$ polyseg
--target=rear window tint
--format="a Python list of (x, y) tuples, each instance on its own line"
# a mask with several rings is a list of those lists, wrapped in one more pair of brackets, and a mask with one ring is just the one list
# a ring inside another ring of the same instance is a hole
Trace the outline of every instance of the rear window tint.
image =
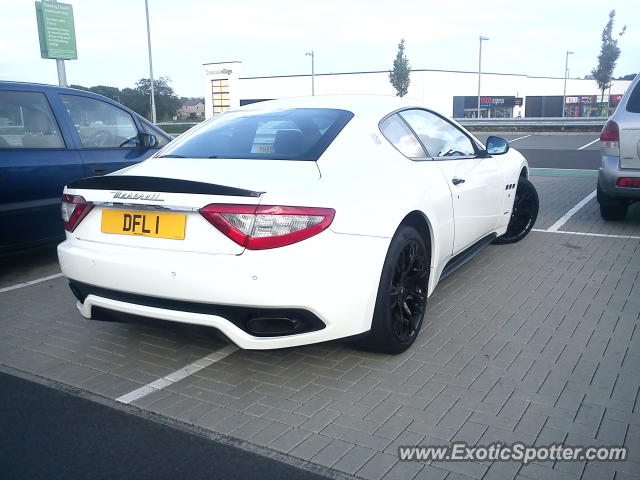
[(626, 108), (627, 111), (633, 113), (640, 113), (640, 81), (635, 86), (628, 100)]
[(161, 156), (169, 156), (189, 158), (229, 158), (278, 160), (317, 160), (353, 116), (351, 112), (335, 109), (296, 108), (273, 111), (257, 110), (243, 110), (225, 113), (210, 120), (175, 140), (166, 147)]

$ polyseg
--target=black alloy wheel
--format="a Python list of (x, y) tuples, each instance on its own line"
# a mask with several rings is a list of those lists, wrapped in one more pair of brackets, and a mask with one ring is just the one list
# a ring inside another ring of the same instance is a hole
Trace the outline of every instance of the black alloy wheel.
[(391, 301), (389, 306), (393, 324), (393, 330), (397, 338), (402, 342), (406, 342), (413, 338), (419, 329), (425, 312), (427, 297), (425, 284), (428, 277), (428, 267), (425, 263), (426, 253), (422, 244), (413, 239), (405, 245), (395, 266), (392, 278), (390, 291)]
[(532, 183), (524, 177), (520, 177), (516, 191), (513, 208), (507, 230), (504, 234), (493, 241), (494, 244), (508, 244), (515, 243), (521, 240), (530, 232), (534, 225), (538, 215), (539, 207), (539, 198), (536, 190)]
[(430, 270), (430, 256), (423, 239), (414, 228), (404, 225), (399, 227), (391, 242), (383, 268), (370, 333), (364, 338), (355, 342), (357, 346), (364, 349), (394, 354), (403, 352), (412, 345), (418, 335), (426, 310), (428, 282)]

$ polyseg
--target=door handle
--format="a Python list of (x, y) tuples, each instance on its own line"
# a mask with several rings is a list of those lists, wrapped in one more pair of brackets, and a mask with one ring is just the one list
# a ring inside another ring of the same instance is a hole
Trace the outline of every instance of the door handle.
[(98, 175), (102, 175), (106, 173), (107, 171), (106, 167), (103, 165), (98, 165), (100, 164), (96, 165), (91, 165), (91, 169), (92, 173)]
[(452, 182), (454, 185), (458, 185), (466, 182), (465, 181), (465, 180), (461, 178), (454, 177), (452, 180)]

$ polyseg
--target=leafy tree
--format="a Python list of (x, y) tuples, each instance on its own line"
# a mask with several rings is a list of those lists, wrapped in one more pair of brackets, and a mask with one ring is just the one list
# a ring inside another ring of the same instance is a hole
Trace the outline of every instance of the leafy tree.
[(634, 80), (634, 79), (636, 76), (635, 72), (631, 74), (629, 74), (616, 78), (616, 80)]
[(90, 87), (90, 91), (94, 93), (99, 94), (112, 99), (118, 102), (122, 101), (121, 100), (121, 93), (120, 88), (101, 85)]
[(148, 94), (146, 95), (133, 88), (125, 88), (121, 90), (121, 96), (120, 103), (121, 103), (141, 115), (150, 118), (150, 100)]
[[(175, 94), (173, 88), (169, 85), (170, 81), (170, 77), (164, 76), (154, 80), (154, 97), (156, 108), (156, 112), (158, 120), (171, 120), (177, 110), (181, 104), (180, 100)], [(135, 91), (146, 98), (146, 106), (138, 105), (136, 100), (136, 106), (142, 110), (135, 110), (150, 119), (150, 79), (146, 78), (142, 78), (136, 84)]]
[(73, 84), (69, 86), (71, 88), (86, 91), (90, 91), (90, 89), (86, 87), (80, 85), (74, 84)]
[(397, 55), (393, 63), (393, 69), (389, 74), (390, 82), (396, 90), (397, 96), (402, 97), (407, 94), (410, 81), (410, 65), (405, 53), (404, 38), (399, 42)]
[[(169, 84), (170, 82), (170, 78), (166, 76), (162, 76), (159, 78), (154, 80), (154, 94), (159, 95), (175, 96), (175, 93), (173, 89)], [(150, 78), (142, 78), (135, 83), (135, 89), (146, 95), (149, 95), (150, 91)]]
[[(135, 88), (125, 88), (121, 89), (114, 87), (101, 85), (88, 88), (80, 85), (71, 85), (72, 88), (88, 91), (110, 98), (126, 106), (146, 118), (150, 118), (150, 80), (146, 78), (142, 78), (135, 84)], [(170, 79), (167, 77), (161, 77), (154, 81), (154, 91), (157, 116), (158, 120), (171, 120), (182, 103), (179, 98), (175, 95), (173, 88), (169, 85)]]
[(199, 102), (204, 104), (205, 101), (203, 97), (180, 97), (180, 101), (181, 105), (188, 101), (192, 101)]
[[(591, 72), (598, 85), (602, 93), (602, 102), (604, 102), (604, 93), (611, 85), (612, 77), (616, 64), (621, 52), (618, 46), (618, 39), (613, 37), (613, 28), (616, 12), (614, 8), (609, 14), (609, 19), (602, 32), (601, 38), (602, 38), (601, 50), (598, 59), (598, 65)], [(626, 26), (618, 33), (618, 37), (622, 36), (626, 30)]]
[(104, 86), (100, 86), (102, 85), (90, 87), (89, 88), (79, 85), (72, 85), (69, 87), (81, 90), (87, 91), (101, 95), (114, 100), (121, 103), (121, 91), (116, 87)]

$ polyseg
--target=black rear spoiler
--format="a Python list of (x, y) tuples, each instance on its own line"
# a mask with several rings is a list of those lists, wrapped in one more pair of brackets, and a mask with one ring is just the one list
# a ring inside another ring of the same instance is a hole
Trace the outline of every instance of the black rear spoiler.
[(82, 178), (67, 185), (70, 189), (118, 190), (149, 192), (182, 193), (189, 194), (200, 194), (247, 197), (259, 197), (263, 192), (259, 192), (232, 187), (202, 182), (178, 179), (157, 177), (117, 175), (107, 175)]

